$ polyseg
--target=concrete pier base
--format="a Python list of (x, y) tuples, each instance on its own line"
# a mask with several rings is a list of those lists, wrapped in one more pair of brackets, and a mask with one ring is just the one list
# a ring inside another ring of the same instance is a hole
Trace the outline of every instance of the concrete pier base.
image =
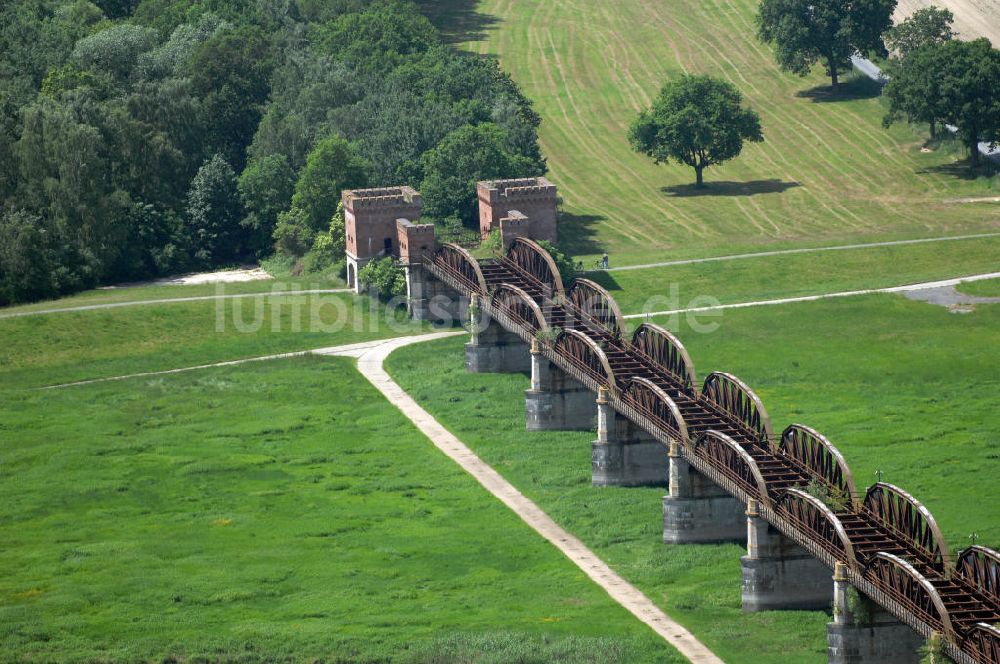
[(551, 363), (541, 353), (534, 343), (530, 352), (531, 364), (531, 388), (525, 392), (526, 422), (526, 430), (531, 431), (564, 430), (593, 430), (596, 424), (597, 410), (593, 392)]
[(531, 371), (530, 347), (520, 337), (504, 328), (494, 320), (484, 321), (477, 316), (469, 316), (472, 329), (472, 340), (465, 345), (465, 367), (468, 372), (477, 373), (518, 373)]
[(405, 270), (407, 289), (407, 306), (410, 317), (415, 320), (424, 320), (434, 322), (444, 327), (450, 327), (456, 323), (464, 322), (468, 317), (469, 301), (467, 297), (458, 294), (445, 284), (434, 277), (419, 263), (406, 265)]
[(602, 387), (596, 400), (597, 414), (597, 439), (592, 442), (592, 486), (664, 486), (668, 484), (669, 464), (665, 446), (629, 420), (615, 412), (609, 403), (606, 391)]
[(759, 516), (757, 505), (754, 501), (747, 510), (747, 555), (741, 558), (742, 570), (742, 606), (744, 611), (753, 612), (772, 610), (827, 610), (831, 605), (829, 590), (829, 569), (792, 541), (774, 529)]
[(667, 544), (680, 544), (726, 542), (743, 542), (746, 536), (746, 519), (744, 505), (692, 468), (682, 456), (677, 442), (671, 445), (669, 456), (669, 493), (663, 499), (663, 514), (664, 518), (663, 541)]
[[(839, 562), (834, 574), (833, 622), (827, 624), (828, 664), (919, 664), (921, 656), (918, 652), (925, 642), (923, 637), (880, 607), (862, 594), (858, 593), (858, 601), (853, 608), (848, 597), (852, 590), (846, 577), (844, 565)], [(857, 615), (856, 608), (862, 609), (864, 615)]]

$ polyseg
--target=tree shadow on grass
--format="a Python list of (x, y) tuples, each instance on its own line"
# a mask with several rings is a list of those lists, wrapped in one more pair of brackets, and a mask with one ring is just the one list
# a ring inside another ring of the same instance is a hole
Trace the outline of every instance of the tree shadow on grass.
[(579, 275), (600, 285), (609, 291), (618, 291), (622, 290), (620, 286), (611, 273), (603, 270), (584, 271)]
[(969, 157), (951, 162), (921, 169), (916, 172), (920, 174), (937, 174), (950, 176), (957, 179), (970, 181), (982, 178), (988, 178), (1000, 173), (1000, 162), (980, 154), (979, 167), (973, 168)]
[(802, 186), (798, 182), (792, 181), (788, 182), (776, 179), (757, 180), (744, 182), (724, 181), (708, 181), (703, 188), (698, 188), (693, 184), (677, 185), (661, 188), (662, 192), (674, 197), (730, 196), (751, 196), (759, 194), (780, 193), (794, 187)]
[(829, 85), (818, 86), (797, 92), (796, 97), (807, 98), (816, 103), (838, 102), (876, 98), (881, 95), (882, 85), (866, 76), (856, 73), (852, 77), (840, 83), (836, 91)]
[[(572, 256), (599, 254), (604, 250), (596, 240), (596, 225), (607, 221), (605, 217), (594, 215), (579, 215), (560, 211), (558, 219), (558, 225), (559, 247)], [(585, 268), (589, 269), (591, 266), (585, 264)]]
[(453, 44), (485, 40), (488, 31), (494, 28), (501, 21), (498, 17), (480, 12), (477, 0), (415, 0), (420, 10), (442, 34), (445, 42)]

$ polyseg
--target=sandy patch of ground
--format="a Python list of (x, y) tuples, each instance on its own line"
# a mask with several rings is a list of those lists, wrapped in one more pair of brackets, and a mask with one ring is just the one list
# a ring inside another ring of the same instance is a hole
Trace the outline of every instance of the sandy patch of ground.
[(199, 273), (191, 273), (142, 282), (127, 283), (102, 288), (109, 289), (139, 287), (155, 285), (193, 285), (217, 283), (230, 283), (272, 279), (271, 275), (259, 267)]
[(950, 9), (955, 17), (954, 28), (961, 38), (969, 40), (984, 37), (988, 38), (995, 47), (1000, 47), (1000, 0), (899, 0), (894, 17), (898, 23), (919, 9), (933, 5)]

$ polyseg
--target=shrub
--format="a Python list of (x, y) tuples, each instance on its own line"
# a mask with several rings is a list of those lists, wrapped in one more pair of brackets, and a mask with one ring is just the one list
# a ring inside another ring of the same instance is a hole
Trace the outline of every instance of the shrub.
[(358, 273), (359, 282), (367, 285), (375, 290), (380, 298), (388, 298), (406, 295), (406, 282), (404, 269), (390, 256), (373, 260), (364, 266)]
[(844, 512), (849, 506), (850, 500), (848, 496), (843, 492), (820, 481), (813, 479), (806, 485), (805, 490), (808, 494), (818, 499), (834, 512)]
[(922, 657), (921, 664), (944, 664), (952, 661), (947, 657), (945, 647), (946, 643), (942, 636), (938, 633), (933, 633), (927, 640), (924, 645), (918, 652)]
[(502, 254), (503, 250), (502, 236), (499, 229), (488, 234), (481, 242), (479, 246), (472, 253), (474, 257), (482, 259), (492, 258), (495, 255)]
[(308, 214), (299, 208), (294, 207), (279, 214), (274, 234), (275, 246), (278, 251), (290, 256), (303, 256), (312, 245), (314, 240), (314, 232), (309, 226)]
[(303, 266), (306, 273), (324, 272), (333, 266), (345, 260), (345, 239), (343, 207), (342, 203), (337, 206), (337, 211), (331, 220), (328, 232), (317, 233), (310, 249), (303, 259)]
[(564, 252), (552, 242), (542, 240), (537, 243), (551, 255), (560, 273), (564, 287), (569, 288), (576, 278), (576, 268), (573, 258)]
[(847, 600), (848, 610), (852, 618), (853, 624), (860, 627), (866, 627), (872, 624), (874, 610), (872, 601), (863, 595), (855, 588), (852, 586), (847, 589)]

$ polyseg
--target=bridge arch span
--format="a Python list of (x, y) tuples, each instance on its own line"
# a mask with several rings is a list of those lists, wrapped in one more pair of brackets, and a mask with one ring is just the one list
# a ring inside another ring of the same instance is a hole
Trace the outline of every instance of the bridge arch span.
[(852, 505), (858, 496), (852, 474), (842, 454), (826, 437), (810, 427), (799, 424), (792, 424), (785, 429), (774, 451), (776, 455), (783, 456), (795, 465), (803, 467), (812, 476), (817, 477), (847, 498)]
[(563, 329), (554, 344), (554, 348), (558, 355), (565, 359), (588, 378), (599, 386), (609, 387), (614, 391), (617, 387), (616, 378), (605, 353), (595, 341), (585, 334), (575, 329)]
[(909, 493), (891, 484), (880, 482), (871, 486), (867, 491), (862, 507), (867, 512), (890, 529), (903, 537), (935, 567), (942, 573), (949, 556), (949, 550), (945, 539), (931, 513)]
[(549, 331), (549, 325), (540, 307), (523, 289), (508, 283), (500, 283), (494, 290), (491, 296), (491, 303), (494, 308), (505, 314), (519, 324), (528, 328), (532, 334)]
[(979, 657), (978, 661), (995, 662), (1000, 662), (1000, 629), (987, 623), (978, 623), (969, 633), (966, 639), (967, 649)]
[(638, 351), (659, 368), (666, 372), (681, 384), (686, 392), (693, 396), (695, 395), (696, 374), (693, 363), (685, 347), (676, 336), (661, 326), (651, 323), (644, 323), (635, 330), (632, 339), (632, 347)]
[(543, 285), (548, 286), (552, 289), (553, 295), (565, 296), (565, 291), (559, 270), (550, 254), (535, 241), (522, 237), (518, 237), (512, 242), (506, 257), (518, 267)]
[(828, 553), (833, 557), (834, 562), (839, 561), (845, 562), (851, 569), (858, 569), (858, 564), (853, 545), (840, 520), (832, 510), (819, 499), (797, 488), (788, 488), (783, 495), (779, 506), (784, 516), (806, 532)]
[(743, 494), (749, 499), (757, 500), (766, 507), (770, 507), (772, 502), (766, 483), (755, 461), (746, 450), (726, 434), (711, 429), (695, 441), (695, 453), (709, 462), (718, 474), (717, 483), (726, 488), (735, 495)]
[(954, 640), (955, 634), (950, 615), (939, 594), (932, 584), (908, 562), (896, 555), (880, 551), (869, 562), (865, 571), (865, 578), (876, 585), (878, 589), (919, 619), (945, 635), (950, 640)]
[(468, 250), (456, 244), (450, 243), (443, 243), (437, 255), (438, 262), (443, 264), (453, 277), (458, 277), (472, 290), (481, 295), (487, 295), (487, 282), (478, 261), (472, 255)]
[(980, 545), (973, 545), (966, 549), (959, 555), (956, 565), (956, 575), (977, 589), (983, 594), (993, 599), (997, 607), (1000, 608), (1000, 552)]
[(755, 433), (763, 444), (768, 445), (774, 436), (770, 418), (761, 400), (743, 381), (731, 374), (724, 372), (714, 372), (705, 379), (702, 389), (701, 397), (711, 402)]
[(643, 377), (633, 377), (625, 387), (622, 397), (631, 407), (637, 410), (639, 414), (652, 420), (654, 425), (664, 428), (681, 444), (685, 446), (691, 444), (686, 423), (677, 405), (664, 390), (648, 379)]
[(608, 332), (619, 338), (624, 334), (625, 328), (623, 316), (615, 300), (607, 290), (592, 280), (577, 277), (567, 296), (568, 301), (578, 310), (595, 321)]

